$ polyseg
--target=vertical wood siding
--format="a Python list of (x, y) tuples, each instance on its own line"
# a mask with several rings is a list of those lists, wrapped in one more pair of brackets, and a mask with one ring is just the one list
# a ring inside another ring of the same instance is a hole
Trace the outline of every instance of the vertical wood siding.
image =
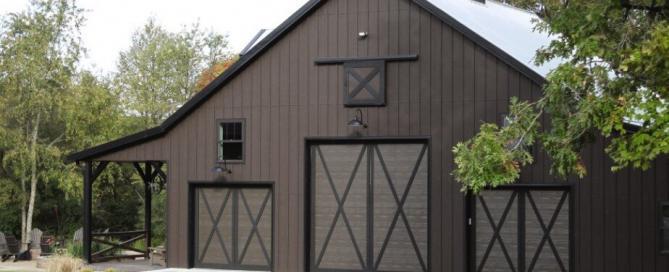
[[(313, 62), (316, 57), (358, 57), (418, 53), (419, 61), (387, 63), (387, 106), (361, 109), (370, 128), (363, 132), (367, 136), (431, 136), (432, 222), (431, 266), (433, 271), (464, 271), (466, 262), (465, 200), (452, 176), (453, 162), (452, 145), (475, 134), (481, 122), (499, 122), (511, 96), (532, 100), (540, 95), (540, 87), (449, 26), (408, 0), (330, 0), (310, 15), (164, 137), (99, 158), (110, 161), (162, 160), (168, 162), (168, 260), (170, 266), (187, 267), (187, 185), (189, 181), (214, 179), (212, 170), (216, 155), (216, 119), (241, 118), (246, 120), (245, 164), (232, 164), (232, 180), (272, 181), (276, 183), (275, 266), (277, 271), (300, 271), (304, 269), (304, 138), (316, 136), (349, 136), (353, 131), (345, 125), (353, 117), (353, 109), (343, 107), (342, 88), (343, 72), (341, 66), (316, 66)], [(657, 254), (657, 201), (668, 198), (667, 159), (659, 159), (650, 171), (625, 170), (614, 174), (609, 171), (611, 164), (603, 152), (606, 143), (600, 141), (584, 149), (584, 159), (590, 172), (584, 180), (570, 180), (575, 186), (575, 260), (577, 271), (668, 271), (668, 258)], [(537, 147), (537, 162), (523, 171), (520, 182), (531, 183), (559, 182), (549, 175), (550, 163)], [(369, 31), (369, 37), (361, 41), (356, 38), (359, 31)]]

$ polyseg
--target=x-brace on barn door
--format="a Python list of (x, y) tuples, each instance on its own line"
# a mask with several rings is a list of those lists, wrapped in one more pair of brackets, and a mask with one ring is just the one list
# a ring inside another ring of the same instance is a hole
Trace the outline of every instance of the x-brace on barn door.
[(479, 196), (470, 196), (469, 223), (470, 246), (469, 261), (470, 271), (517, 271), (521, 272), (540, 271), (572, 271), (571, 266), (572, 261), (571, 238), (570, 191), (568, 186), (533, 186), (529, 185), (483, 191)]
[(314, 144), (310, 146), (310, 179), (311, 197), (309, 261), (309, 268), (314, 271), (346, 270), (351, 271), (428, 271), (428, 154), (428, 146), (425, 142), (391, 143), (362, 142), (342, 144)]
[(223, 184), (202, 184), (191, 188), (191, 219), (194, 225), (191, 231), (191, 264), (196, 267), (247, 270), (260, 270), (267, 271), (272, 269), (272, 236), (273, 194), (271, 185), (263, 184), (221, 183)]

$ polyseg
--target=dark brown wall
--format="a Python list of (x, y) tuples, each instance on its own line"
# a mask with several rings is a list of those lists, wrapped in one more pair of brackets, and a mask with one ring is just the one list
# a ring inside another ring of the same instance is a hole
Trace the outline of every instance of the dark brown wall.
[[(482, 121), (497, 122), (506, 111), (509, 96), (531, 99), (540, 95), (539, 86), (408, 0), (330, 0), (317, 10), (163, 138), (99, 158), (112, 161), (165, 160), (169, 164), (168, 205), (168, 259), (170, 266), (187, 267), (187, 181), (214, 179), (212, 169), (216, 155), (216, 120), (223, 118), (245, 118), (247, 126), (246, 163), (232, 166), (232, 180), (276, 181), (275, 264), (278, 271), (300, 271), (304, 264), (304, 138), (314, 136), (347, 136), (353, 131), (346, 126), (354, 111), (342, 105), (343, 74), (341, 66), (315, 66), (313, 60), (318, 57), (380, 56), (419, 53), (417, 62), (389, 63), (387, 67), (387, 107), (363, 108), (363, 114), (370, 126), (364, 133), (369, 136), (431, 136), (432, 215), (432, 271), (463, 271), (465, 266), (465, 219), (464, 196), (450, 174), (453, 168), (452, 146), (474, 134)], [(659, 160), (653, 170), (643, 173), (625, 170), (615, 174), (609, 173), (610, 162), (604, 158), (602, 142), (584, 151), (590, 174), (584, 180), (576, 181), (575, 252), (577, 271), (667, 271), (667, 257), (657, 255), (656, 230), (657, 201), (668, 197), (666, 160)], [(521, 181), (536, 183), (556, 182), (550, 176), (545, 155), (538, 155), (536, 164), (523, 172)], [(362, 41), (355, 39), (358, 31), (369, 31), (369, 38)]]

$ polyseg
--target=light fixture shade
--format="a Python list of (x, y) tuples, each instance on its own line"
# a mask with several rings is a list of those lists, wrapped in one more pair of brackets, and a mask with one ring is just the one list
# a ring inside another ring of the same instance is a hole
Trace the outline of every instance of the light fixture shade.
[(350, 127), (357, 128), (361, 127), (366, 128), (367, 128), (367, 124), (365, 123), (364, 122), (362, 118), (362, 111), (359, 109), (357, 109), (355, 117), (346, 124)]
[(352, 120), (351, 119), (348, 123), (348, 126), (353, 127), (361, 127), (365, 125), (362, 122), (356, 118)]
[(228, 167), (224, 164), (223, 166), (219, 165), (214, 166), (211, 171), (214, 173), (218, 174), (229, 173), (227, 174), (231, 173), (231, 170), (227, 168)]

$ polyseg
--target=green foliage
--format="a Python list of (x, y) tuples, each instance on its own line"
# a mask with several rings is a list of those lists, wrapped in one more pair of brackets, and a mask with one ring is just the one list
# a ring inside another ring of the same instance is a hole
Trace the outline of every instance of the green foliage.
[(510, 108), (510, 113), (507, 117), (506, 125), (501, 128), (494, 124), (483, 124), (479, 133), (473, 138), (463, 143), (458, 143), (453, 149), (455, 156), (455, 163), (459, 166), (453, 173), (457, 180), (463, 184), (463, 191), (470, 190), (474, 193), (478, 193), (487, 187), (494, 187), (514, 182), (519, 176), (521, 167), (531, 163), (533, 160), (528, 148), (534, 143), (539, 125), (536, 119), (530, 119), (537, 115), (534, 111), (534, 105), (526, 102), (520, 102), (514, 97)]
[[(196, 92), (196, 82), (202, 78), (200, 72), (228, 58), (226, 36), (204, 32), (196, 25), (177, 33), (169, 33), (150, 20), (146, 27), (135, 34), (132, 47), (120, 55), (118, 74), (98, 75), (77, 67), (85, 50), (80, 42), (80, 28), (84, 22), (83, 12), (73, 0), (33, 0), (29, 10), (0, 17), (0, 208), (0, 231), (18, 236), (21, 232), (21, 208), (26, 207), (29, 196), (32, 162), (35, 161), (36, 191), (33, 225), (48, 233), (71, 240), (73, 233), (81, 227), (82, 179), (80, 168), (76, 164), (64, 162), (67, 154), (110, 141), (156, 124), (181, 105)], [(94, 230), (110, 229), (114, 231), (133, 230), (143, 222), (143, 184), (131, 166), (110, 164), (94, 184), (93, 218)], [(154, 244), (164, 244), (165, 226), (165, 192), (153, 197), (153, 216)], [(30, 138), (35, 130), (38, 139), (33, 143)], [(35, 146), (35, 160), (30, 154)]]
[(82, 243), (69, 242), (66, 247), (67, 253), (67, 255), (72, 257), (79, 258), (83, 258), (83, 247)]
[(212, 32), (206, 33), (196, 24), (177, 33), (170, 33), (157, 24), (154, 19), (150, 19), (142, 29), (134, 33), (131, 46), (128, 50), (121, 53), (118, 62), (118, 73), (114, 76), (115, 84), (121, 94), (126, 111), (140, 115), (143, 127), (151, 127), (157, 125), (195, 94), (198, 90), (196, 86), (199, 76), (203, 71), (229, 57), (227, 52), (228, 44), (226, 37)]
[[(533, 11), (543, 19), (536, 22), (536, 29), (552, 34), (556, 39), (550, 45), (537, 51), (536, 62), (541, 64), (554, 59), (564, 60), (562, 64), (549, 74), (543, 95), (535, 104), (535, 111), (527, 111), (528, 116), (517, 119), (524, 122), (546, 114), (550, 123), (536, 135), (543, 148), (552, 160), (551, 173), (563, 178), (573, 174), (582, 177), (588, 172), (579, 155), (584, 146), (600, 135), (612, 139), (606, 150), (614, 162), (612, 171), (631, 166), (646, 170), (658, 156), (669, 153), (669, 119), (667, 100), (669, 92), (669, 13), (665, 10), (630, 9), (622, 6), (619, 0), (596, 1), (528, 0), (512, 0), (504, 2)], [(518, 164), (530, 161), (525, 157), (512, 157), (509, 150), (500, 147), (500, 141), (494, 137), (504, 137), (504, 133), (485, 123), (474, 139), (456, 147), (456, 178), (465, 184), (465, 188), (478, 192), (482, 186), (492, 186), (516, 181), (519, 169), (507, 166), (510, 160)], [(484, 170), (474, 171), (468, 170), (474, 162), (472, 154), (486, 158), (476, 168)], [(629, 122), (638, 125), (638, 129), (628, 130)], [(473, 145), (478, 140), (486, 144)], [(461, 146), (469, 146), (465, 153)]]

